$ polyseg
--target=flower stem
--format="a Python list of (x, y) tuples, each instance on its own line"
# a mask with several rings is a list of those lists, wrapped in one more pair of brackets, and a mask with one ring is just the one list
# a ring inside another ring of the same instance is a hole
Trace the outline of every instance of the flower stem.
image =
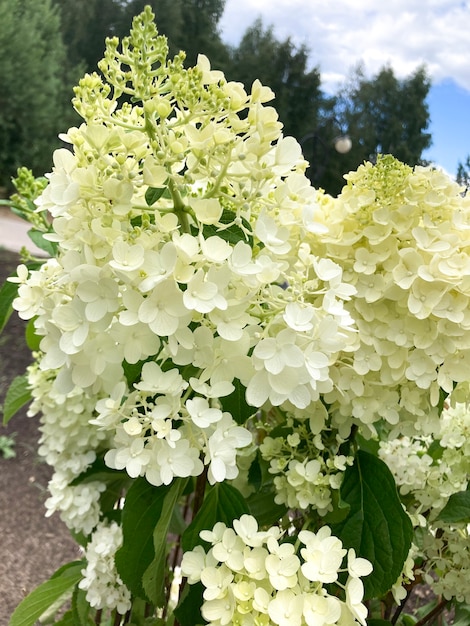
[(178, 218), (179, 223), (181, 227), (182, 232), (189, 233), (190, 231), (188, 216), (186, 211), (186, 207), (176, 186), (174, 181), (170, 176), (169, 180), (168, 187), (174, 202), (174, 211)]
[(425, 616), (415, 623), (415, 626), (423, 626), (431, 621), (435, 617), (442, 613), (449, 601), (445, 599), (443, 599)]
[(192, 519), (195, 518), (202, 505), (204, 499), (205, 489), (207, 482), (207, 473), (208, 469), (206, 466), (203, 471), (197, 478), (193, 507), (192, 515)]

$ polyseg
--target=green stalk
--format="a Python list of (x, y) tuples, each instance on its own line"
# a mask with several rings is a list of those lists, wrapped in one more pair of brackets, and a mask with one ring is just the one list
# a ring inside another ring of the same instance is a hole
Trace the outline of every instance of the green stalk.
[(186, 212), (186, 207), (173, 179), (170, 176), (169, 180), (168, 187), (172, 197), (174, 204), (174, 211), (178, 218), (179, 223), (181, 227), (182, 232), (189, 233), (190, 229), (187, 211)]

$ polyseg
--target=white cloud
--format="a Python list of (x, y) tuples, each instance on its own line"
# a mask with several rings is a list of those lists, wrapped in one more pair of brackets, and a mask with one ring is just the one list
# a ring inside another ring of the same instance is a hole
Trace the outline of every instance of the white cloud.
[(310, 57), (312, 64), (320, 67), (324, 88), (334, 91), (358, 62), (362, 60), (366, 74), (374, 74), (387, 63), (391, 65), (398, 76), (405, 76), (422, 64), (426, 66), (434, 83), (449, 77), (465, 89), (470, 90), (470, 38), (468, 28), (470, 21), (470, 0), (389, 0), (379, 3), (375, 0), (227, 0), (222, 26), (224, 40), (236, 45), (245, 30), (256, 18), (261, 16), (265, 26), (273, 25), (276, 36), (280, 39), (291, 37), (295, 43), (307, 45), (311, 52)]

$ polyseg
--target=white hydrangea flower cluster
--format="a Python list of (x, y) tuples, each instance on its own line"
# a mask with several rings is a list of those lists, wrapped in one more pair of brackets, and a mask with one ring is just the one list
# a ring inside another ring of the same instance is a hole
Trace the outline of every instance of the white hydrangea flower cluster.
[(379, 456), (386, 462), (393, 474), (415, 527), (419, 528), (420, 541), (413, 548), (413, 559), (424, 564), (418, 568), (435, 592), (449, 599), (455, 598), (459, 601), (470, 602), (470, 525), (464, 522), (451, 524), (442, 522), (438, 517), (450, 496), (468, 489), (470, 472), (470, 412), (468, 404), (456, 403), (445, 408), (441, 422), (441, 429), (437, 436), (439, 446), (432, 448), (433, 440), (427, 437), (403, 438), (380, 443)]
[[(364, 590), (360, 576), (371, 574), (372, 566), (366, 559), (356, 557), (354, 551), (344, 549), (340, 540), (331, 534), (329, 527), (324, 526), (316, 533), (304, 530), (299, 533), (298, 547), (288, 541), (282, 542), (282, 535), (278, 526), (260, 532), (256, 519), (244, 514), (239, 520), (233, 520), (233, 529), (220, 522), (211, 530), (201, 531), (201, 538), (212, 545), (206, 554), (201, 545), (183, 555), (182, 572), (190, 584), (201, 582), (204, 588), (201, 613), (210, 626), (225, 626), (236, 623), (241, 626), (270, 625), (289, 626), (343, 626), (366, 625), (367, 610), (362, 602)], [(347, 572), (348, 576), (344, 586), (338, 579), (340, 572)], [(343, 567), (345, 558), (348, 564)]]
[[(60, 509), (68, 520), (69, 484), (92, 460), (93, 453), (72, 469), (76, 429), (88, 430), (88, 449), (96, 451), (99, 441), (109, 467), (126, 470), (131, 477), (144, 476), (154, 485), (169, 484), (174, 477), (198, 476), (207, 465), (211, 483), (237, 477), (237, 453), (251, 443), (251, 435), (238, 415), (222, 410), (220, 402), (241, 386), (254, 413), (263, 405), (307, 409), (334, 385), (330, 372), (340, 353), (350, 354), (358, 340), (344, 303), (355, 291), (343, 281), (341, 266), (315, 255), (310, 242), (318, 229), (313, 213), (315, 193), (304, 174), (306, 163), (296, 140), (283, 136), (276, 111), (266, 104), (274, 94), (256, 80), (249, 95), (239, 83), (227, 82), (222, 73), (211, 70), (207, 59), (201, 56), (196, 67), (185, 70), (182, 54), (168, 61), (166, 38), (157, 37), (154, 23), (137, 18), (122, 52), (116, 53), (117, 40), (108, 41), (106, 57), (100, 66), (107, 83), (95, 74), (85, 76), (76, 90), (75, 106), (86, 122), (62, 137), (72, 148), (56, 150), (49, 183), (36, 204), (53, 217), (53, 233), (46, 236), (57, 245), (57, 256), (29, 274), (25, 266), (18, 268), (19, 291), (14, 306), (23, 319), (32, 319), (40, 342), (36, 371), (52, 383), (44, 386), (31, 371), (29, 379), (46, 425), (55, 423), (68, 402), (84, 403), (84, 411), (71, 411), (56, 432), (45, 425), (44, 454), (57, 472), (50, 508)], [(119, 101), (122, 93), (142, 101), (142, 106)]]
[(175, 476), (181, 477), (196, 476), (202, 473), (204, 465), (208, 465), (208, 479), (211, 484), (238, 476), (237, 451), (252, 443), (252, 434), (245, 428), (237, 425), (230, 414), (210, 404), (207, 398), (196, 396), (182, 404), (181, 395), (189, 386), (175, 367), (164, 372), (153, 360), (144, 364), (140, 382), (135, 384), (136, 390), (123, 397), (126, 392), (125, 384), (120, 382), (112, 394), (113, 404), (108, 399), (100, 400), (96, 406), (98, 417), (89, 421), (101, 428), (115, 431), (114, 441), (105, 456), (106, 465), (115, 469), (125, 469), (132, 479), (143, 474), (152, 485), (170, 484)]
[(82, 573), (83, 577), (79, 584), (80, 589), (86, 590), (86, 598), (91, 607), (98, 609), (111, 611), (116, 609), (119, 614), (124, 615), (131, 607), (131, 597), (129, 591), (122, 581), (115, 567), (114, 556), (122, 544), (122, 528), (115, 522), (108, 523), (100, 522), (86, 547), (85, 556), (87, 564)]
[(352, 465), (354, 459), (339, 452), (340, 445), (344, 442), (337, 433), (331, 433), (325, 426), (327, 412), (325, 407), (319, 404), (308, 420), (297, 421), (290, 417), (282, 426), (282, 434), (274, 437), (268, 435), (264, 437), (259, 447), (262, 458), (270, 463), (269, 472), (274, 475), (274, 484), (276, 488), (275, 503), (284, 504), (291, 509), (312, 509), (322, 516), (332, 510), (332, 490), (339, 490), (346, 467)]
[(469, 238), (470, 197), (462, 195), (460, 187), (443, 172), (429, 167), (410, 168), (390, 156), (378, 157), (376, 164), (366, 163), (347, 175), (347, 185), (336, 200), (324, 196), (318, 203), (317, 219), (322, 220), (328, 232), (317, 237), (318, 252), (340, 265), (348, 282), (356, 288), (358, 294), (346, 304), (358, 327), (361, 346), (350, 356), (349, 362), (338, 367), (336, 385), (326, 399), (338, 424), (349, 424), (351, 414), (357, 424), (372, 425), (381, 418), (395, 434), (432, 433), (438, 426), (438, 407), (440, 388), (449, 394), (456, 383), (463, 383), (470, 378), (470, 285), (466, 277), (470, 269)]
[(71, 530), (89, 535), (100, 519), (100, 509), (99, 500), (106, 487), (104, 483), (94, 480), (82, 484), (70, 485), (72, 481), (95, 461), (98, 451), (107, 445), (106, 433), (90, 428), (89, 420), (94, 414), (95, 399), (78, 388), (68, 394), (61, 393), (54, 384), (56, 372), (41, 371), (36, 363), (28, 367), (28, 376), (32, 391), (33, 400), (28, 410), (28, 417), (40, 414), (40, 436), (38, 454), (55, 470), (48, 486), (50, 497), (45, 501), (48, 517), (58, 510), (61, 518)]

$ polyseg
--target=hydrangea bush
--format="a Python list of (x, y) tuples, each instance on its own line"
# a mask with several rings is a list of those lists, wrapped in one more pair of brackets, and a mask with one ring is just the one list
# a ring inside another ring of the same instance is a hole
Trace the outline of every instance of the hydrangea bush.
[(53, 172), (42, 180), (21, 169), (11, 207), (32, 223), (31, 237), (49, 256), (40, 259), (27, 256), (0, 292), (1, 327), (13, 308), (27, 323), (27, 340), (35, 359), (25, 375), (13, 381), (4, 404), (4, 421), (29, 402), (28, 415), (40, 420), (40, 456), (53, 468), (45, 514), (59, 514), (82, 548), (83, 559), (66, 565), (18, 606), (10, 626), (25, 626), (65, 605), (55, 623), (202, 626), (334, 626), (407, 624), (405, 601), (423, 583), (443, 599), (430, 615), (452, 602), (461, 613), (470, 602), (468, 405), (470, 372), (470, 201), (446, 175), (431, 168), (411, 168), (386, 155), (350, 174), (337, 199), (311, 187), (299, 143), (283, 134), (269, 88), (255, 81), (249, 92), (239, 83), (230, 82), (201, 55), (195, 67), (185, 68), (183, 52), (169, 60), (166, 38), (159, 36), (149, 7), (134, 20), (129, 38), (108, 40), (100, 74), (86, 75), (75, 90), (74, 106), (85, 122), (60, 137), (68, 147), (55, 151)]

